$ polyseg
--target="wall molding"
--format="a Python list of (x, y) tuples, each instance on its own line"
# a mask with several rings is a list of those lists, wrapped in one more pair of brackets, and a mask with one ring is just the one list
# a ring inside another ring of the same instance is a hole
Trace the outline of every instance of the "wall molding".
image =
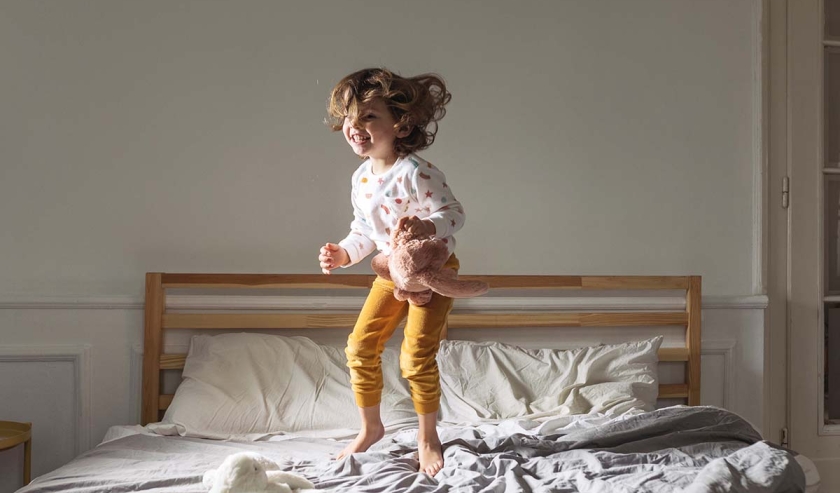
[(135, 296), (99, 296), (95, 295), (85, 296), (50, 296), (32, 295), (28, 296), (16, 295), (0, 296), (0, 309), (98, 309), (102, 310), (117, 309), (143, 309), (145, 299)]
[(75, 419), (75, 449), (77, 455), (90, 449), (91, 424), (92, 420), (92, 377), (91, 344), (78, 344), (76, 345), (0, 345), (0, 362), (44, 362), (67, 361), (72, 363), (74, 367), (74, 383), (76, 390), (74, 411)]
[[(455, 300), (455, 310), (666, 310), (680, 310), (685, 308), (685, 299), (677, 296), (596, 297), (574, 296), (548, 297), (500, 297), (487, 296), (476, 298)], [(363, 296), (224, 296), (174, 295), (167, 297), (167, 309), (246, 310), (353, 310), (361, 308)], [(46, 310), (51, 309), (78, 310), (143, 310), (143, 298), (122, 296), (56, 297), (0, 297), (0, 310)], [(717, 296), (712, 295), (702, 297), (702, 309), (765, 309), (768, 305), (767, 295)]]

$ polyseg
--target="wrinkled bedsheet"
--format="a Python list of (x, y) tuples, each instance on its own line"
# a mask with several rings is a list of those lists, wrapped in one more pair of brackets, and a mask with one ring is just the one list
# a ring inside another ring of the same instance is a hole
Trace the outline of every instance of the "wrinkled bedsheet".
[(204, 471), (217, 467), (227, 455), (244, 450), (256, 451), (278, 462), (283, 469), (302, 474), (315, 483), (318, 490), (373, 492), (720, 492), (804, 492), (806, 478), (791, 452), (764, 441), (751, 425), (732, 412), (717, 408), (676, 406), (645, 413), (635, 413), (613, 418), (537, 422), (513, 421), (472, 426), (440, 426), (439, 431), (444, 448), (445, 467), (434, 477), (417, 472), (416, 430), (408, 429), (388, 436), (369, 450), (336, 462), (332, 457), (343, 448), (343, 441), (286, 436), (263, 442), (239, 442), (140, 434), (126, 436), (105, 442), (60, 468), (37, 479), (19, 493), (152, 491), (159, 492), (204, 492), (201, 482)]

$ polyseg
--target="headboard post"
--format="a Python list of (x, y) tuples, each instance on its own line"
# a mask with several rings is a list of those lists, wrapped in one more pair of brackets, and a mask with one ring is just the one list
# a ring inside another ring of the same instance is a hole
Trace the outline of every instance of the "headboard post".
[(159, 421), (160, 369), (160, 356), (163, 352), (163, 339), (161, 323), (165, 305), (165, 295), (162, 283), (162, 273), (146, 273), (145, 308), (144, 319), (145, 329), (143, 359), (143, 375), (142, 390), (143, 394), (141, 420), (142, 425)]
[(686, 346), (689, 352), (689, 360), (687, 364), (687, 376), (686, 380), (689, 387), (688, 406), (700, 405), (701, 344), (701, 276), (690, 276), (688, 288), (686, 292), (686, 309), (688, 316), (686, 335)]

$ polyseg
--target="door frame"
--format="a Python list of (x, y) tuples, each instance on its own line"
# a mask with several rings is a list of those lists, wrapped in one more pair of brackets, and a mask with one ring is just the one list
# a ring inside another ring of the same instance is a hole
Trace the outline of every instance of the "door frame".
[(788, 109), (790, 102), (788, 92), (787, 28), (788, 0), (764, 2), (764, 14), (762, 24), (762, 51), (767, 60), (763, 76), (766, 83), (766, 126), (768, 166), (768, 178), (765, 190), (766, 209), (768, 221), (767, 278), (768, 310), (765, 318), (764, 409), (764, 437), (775, 443), (788, 445), (787, 436), (783, 436), (783, 430), (789, 430), (789, 396), (790, 384), (789, 319), (788, 302), (790, 293), (789, 274), (790, 263), (789, 252), (789, 209), (783, 205), (784, 178), (791, 176), (789, 149)]

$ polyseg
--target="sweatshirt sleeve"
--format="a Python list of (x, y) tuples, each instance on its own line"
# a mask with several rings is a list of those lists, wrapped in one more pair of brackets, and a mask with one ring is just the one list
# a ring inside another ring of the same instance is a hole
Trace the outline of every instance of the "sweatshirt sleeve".
[(354, 218), (350, 226), (350, 232), (347, 237), (337, 243), (346, 250), (350, 259), (349, 263), (342, 267), (349, 267), (361, 261), (376, 249), (375, 242), (369, 238), (372, 231), (371, 227), (367, 222), (363, 212), (357, 203), (357, 183), (354, 178), (351, 193), (351, 201), (354, 212)]
[(465, 215), (463, 207), (457, 200), (446, 182), (445, 174), (430, 163), (426, 163), (417, 167), (412, 176), (412, 187), (416, 194), (416, 199), (419, 203), (421, 208), (429, 212), (428, 218), (435, 224), (436, 231), (435, 236), (441, 238), (452, 236), (463, 227), (465, 220)]

